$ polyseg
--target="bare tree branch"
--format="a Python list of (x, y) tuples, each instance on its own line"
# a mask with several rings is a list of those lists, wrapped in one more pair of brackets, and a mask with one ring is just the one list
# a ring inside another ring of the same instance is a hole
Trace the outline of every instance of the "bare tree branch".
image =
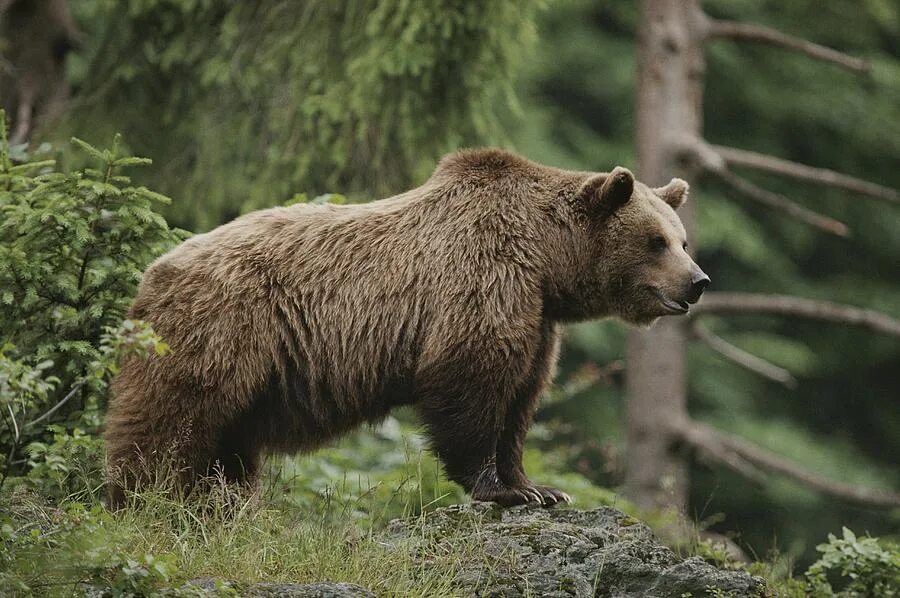
[(856, 73), (866, 74), (870, 72), (871, 67), (867, 61), (846, 54), (801, 38), (789, 35), (763, 25), (724, 20), (710, 20), (708, 24), (707, 37), (712, 39), (723, 38), (766, 43), (799, 52), (811, 58), (822, 61), (830, 62)]
[(700, 446), (693, 442), (689, 442), (697, 452), (696, 457), (698, 461), (711, 467), (716, 464), (722, 464), (738, 473), (758, 486), (763, 488), (768, 480), (766, 475), (752, 463), (722, 446), (716, 446), (708, 445)]
[(781, 194), (766, 190), (745, 179), (725, 169), (710, 171), (736, 191), (748, 198), (780, 210), (803, 222), (827, 233), (843, 237), (849, 236), (849, 229), (845, 224), (837, 220), (810, 210)]
[(765, 313), (794, 316), (859, 326), (881, 333), (900, 337), (900, 321), (878, 311), (831, 302), (784, 295), (745, 293), (710, 292), (704, 294), (702, 301), (691, 309), (695, 315), (715, 313)]
[(711, 147), (726, 163), (776, 173), (781, 175), (832, 187), (844, 189), (861, 194), (894, 202), (900, 202), (900, 191), (838, 172), (827, 169), (810, 166), (746, 150), (715, 145)]
[(869, 506), (888, 507), (900, 506), (900, 493), (862, 488), (832, 480), (810, 471), (793, 462), (743, 439), (727, 435), (699, 422), (688, 420), (674, 423), (673, 428), (682, 440), (695, 448), (708, 459), (717, 461), (744, 475), (748, 471), (754, 471), (758, 468), (789, 477), (818, 492), (852, 502)]
[(10, 137), (10, 145), (18, 145), (27, 142), (32, 128), (33, 104), (30, 99), (21, 98), (17, 111), (16, 125)]
[(797, 387), (797, 381), (789, 371), (773, 364), (734, 345), (717, 336), (695, 321), (692, 325), (692, 331), (695, 337), (721, 356), (730, 361), (765, 378), (783, 385), (789, 388)]
[(785, 212), (789, 215), (830, 234), (846, 237), (849, 233), (847, 226), (841, 222), (808, 209), (783, 195), (763, 189), (729, 171), (726, 160), (712, 146), (701, 139), (681, 137), (668, 140), (674, 150), (706, 171), (718, 177), (739, 193), (751, 199)]
[(18, 441), (20, 436), (20, 432), (18, 426), (11, 404), (7, 403), (7, 407), (10, 417), (12, 424), (12, 429), (14, 433), (14, 441)]
[(81, 388), (87, 381), (87, 378), (83, 378), (75, 383), (69, 392), (56, 404), (50, 409), (42, 415), (29, 423), (25, 424), (24, 429), (38, 424), (47, 419), (51, 416), (70, 400)]
[(583, 365), (576, 370), (566, 381), (560, 388), (565, 395), (574, 395), (601, 384), (606, 386), (611, 384), (614, 375), (620, 373), (625, 370), (625, 362), (622, 360), (616, 360), (600, 366), (592, 362)]

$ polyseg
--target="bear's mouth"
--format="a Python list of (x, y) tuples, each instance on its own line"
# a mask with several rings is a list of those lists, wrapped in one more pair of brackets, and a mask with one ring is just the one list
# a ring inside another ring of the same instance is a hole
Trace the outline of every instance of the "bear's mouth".
[(678, 301), (671, 298), (660, 289), (655, 287), (650, 287), (651, 292), (657, 297), (662, 305), (672, 314), (683, 314), (688, 313), (690, 307), (688, 301)]

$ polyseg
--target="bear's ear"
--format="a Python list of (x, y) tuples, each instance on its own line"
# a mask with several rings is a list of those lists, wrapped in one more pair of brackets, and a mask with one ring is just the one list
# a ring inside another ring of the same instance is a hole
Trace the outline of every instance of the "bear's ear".
[(687, 199), (689, 191), (689, 186), (687, 182), (679, 178), (673, 178), (667, 185), (653, 189), (654, 193), (656, 194), (674, 209), (678, 209)]
[(579, 194), (590, 207), (592, 211), (610, 214), (614, 212), (630, 200), (633, 192), (634, 177), (628, 169), (617, 166), (610, 174), (599, 174), (591, 177), (581, 187)]

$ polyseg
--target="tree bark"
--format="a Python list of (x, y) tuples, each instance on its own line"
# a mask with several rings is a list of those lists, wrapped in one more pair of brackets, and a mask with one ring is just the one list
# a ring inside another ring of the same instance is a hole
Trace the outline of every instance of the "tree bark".
[[(702, 14), (696, 0), (641, 0), (637, 53), (636, 130), (639, 177), (649, 185), (662, 185), (675, 175), (690, 181), (695, 173), (679, 159), (678, 139), (701, 138), (703, 81), (705, 69)], [(678, 440), (669, 423), (687, 418), (686, 397), (687, 391), (686, 366), (687, 320), (663, 317), (652, 329), (632, 331), (628, 345), (626, 428), (627, 442), (625, 494), (640, 506), (687, 512), (688, 474), (686, 457), (677, 451)], [(693, 233), (695, 208), (691, 199), (680, 212), (689, 236)]]
[(78, 32), (69, 10), (68, 0), (0, 0), (0, 104), (12, 120), (10, 142), (15, 145), (28, 141), (37, 126), (48, 123), (62, 114), (70, 91), (65, 66), (65, 57), (78, 43)]

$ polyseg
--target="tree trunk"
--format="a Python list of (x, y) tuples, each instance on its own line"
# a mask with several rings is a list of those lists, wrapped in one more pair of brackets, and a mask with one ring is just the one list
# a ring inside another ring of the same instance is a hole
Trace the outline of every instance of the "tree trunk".
[(13, 145), (26, 142), (38, 124), (45, 124), (60, 116), (64, 108), (69, 89), (65, 65), (65, 57), (77, 44), (78, 32), (69, 10), (68, 0), (0, 0), (0, 107), (4, 108), (12, 122), (10, 140)]
[[(702, 123), (702, 98), (704, 69), (702, 22), (696, 0), (642, 0), (637, 52), (636, 128), (639, 178), (649, 185), (663, 185), (674, 175), (690, 181), (693, 173), (677, 158), (677, 140), (685, 136), (700, 138)], [(686, 417), (687, 379), (686, 375), (687, 323), (683, 318), (663, 318), (650, 330), (634, 330), (629, 337), (627, 361), (627, 444), (625, 492), (630, 499), (644, 507), (669, 509), (686, 514), (688, 495), (687, 459), (676, 450), (677, 435), (669, 425)], [(694, 226), (695, 196), (679, 212), (691, 239)]]

